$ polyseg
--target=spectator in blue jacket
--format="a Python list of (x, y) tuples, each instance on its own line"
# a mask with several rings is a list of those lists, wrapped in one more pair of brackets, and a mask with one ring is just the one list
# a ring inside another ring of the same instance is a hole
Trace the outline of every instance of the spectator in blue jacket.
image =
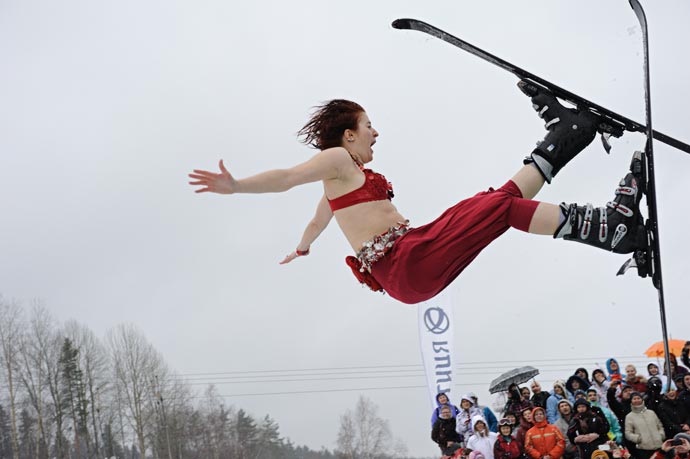
[(451, 403), (449, 398), (446, 393), (441, 392), (437, 394), (436, 399), (437, 407), (433, 410), (431, 418), (431, 422), (432, 428), (439, 417), (441, 408), (446, 405), (450, 407), (451, 411), (451, 415), (454, 419), (456, 417), (459, 411), (457, 407)]

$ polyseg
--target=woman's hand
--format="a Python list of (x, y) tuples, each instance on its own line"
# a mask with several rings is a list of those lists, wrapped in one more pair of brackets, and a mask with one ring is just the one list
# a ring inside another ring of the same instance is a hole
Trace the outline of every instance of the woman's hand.
[(195, 170), (188, 176), (191, 178), (196, 180), (188, 183), (191, 185), (203, 187), (194, 191), (197, 193), (212, 192), (222, 194), (234, 194), (237, 190), (237, 182), (228, 171), (225, 167), (222, 158), (219, 162), (220, 173), (216, 173), (202, 170)]
[(290, 262), (296, 258), (303, 256), (307, 256), (309, 253), (309, 248), (303, 251), (302, 251), (298, 249), (287, 255), (286, 256), (279, 264), (286, 264)]

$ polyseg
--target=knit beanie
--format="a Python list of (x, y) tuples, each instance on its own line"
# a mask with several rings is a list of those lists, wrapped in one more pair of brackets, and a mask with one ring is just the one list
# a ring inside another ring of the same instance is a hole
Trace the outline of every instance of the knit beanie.
[(584, 405), (588, 407), (588, 408), (590, 407), (590, 403), (586, 400), (582, 399), (579, 399), (575, 401), (574, 406), (576, 410), (579, 405)]
[(686, 433), (680, 432), (681, 433), (677, 433), (674, 437), (674, 439), (684, 439), (690, 443), (690, 435)]

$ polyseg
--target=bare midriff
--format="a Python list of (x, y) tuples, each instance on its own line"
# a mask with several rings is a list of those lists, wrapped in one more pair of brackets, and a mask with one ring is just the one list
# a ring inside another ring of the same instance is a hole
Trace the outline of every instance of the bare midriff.
[(364, 243), (389, 230), (390, 228), (407, 221), (397, 210), (390, 200), (381, 200), (358, 204), (335, 211), (334, 216), (339, 226), (355, 252), (359, 251)]

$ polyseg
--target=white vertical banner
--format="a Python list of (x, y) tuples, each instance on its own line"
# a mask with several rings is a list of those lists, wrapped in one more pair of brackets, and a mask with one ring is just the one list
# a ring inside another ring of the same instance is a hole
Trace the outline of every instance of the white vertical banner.
[(432, 408), (436, 408), (436, 395), (440, 392), (448, 393), (451, 400), (454, 387), (453, 362), (452, 358), (453, 350), (453, 315), (450, 288), (448, 288), (431, 300), (418, 304), (418, 326), (421, 351)]

